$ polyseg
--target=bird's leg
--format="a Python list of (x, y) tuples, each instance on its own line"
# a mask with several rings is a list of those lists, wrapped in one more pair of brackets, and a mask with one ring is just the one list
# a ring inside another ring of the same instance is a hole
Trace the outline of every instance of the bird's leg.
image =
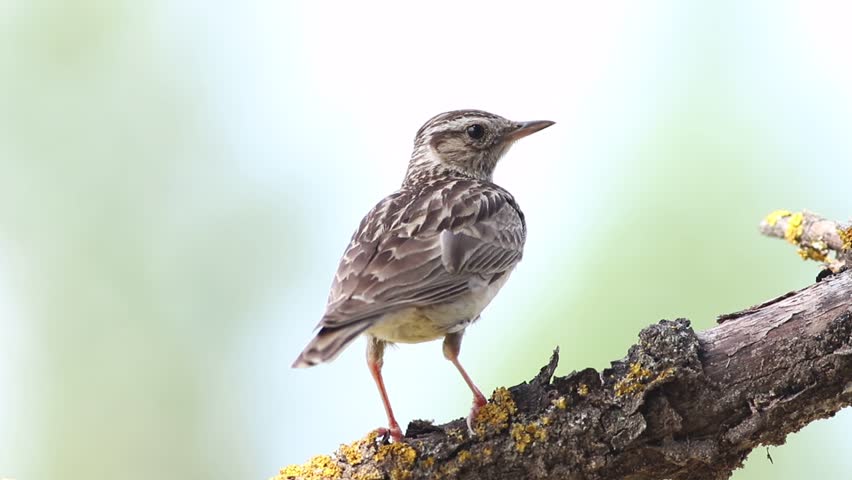
[(463, 335), (463, 331), (446, 335), (443, 344), (443, 352), (446, 359), (452, 362), (464, 379), (473, 394), (473, 405), (470, 413), (467, 419), (467, 424), (470, 431), (473, 432), (473, 422), (480, 408), (487, 404), (487, 400), (471, 379), (459, 361), (458, 357), (460, 350), (461, 342)]
[(394, 416), (386, 391), (381, 373), (381, 369), (383, 365), (383, 354), (385, 346), (385, 342), (374, 337), (369, 337), (366, 356), (368, 366), (381, 396), (388, 420), (388, 428), (380, 428), (376, 431), (385, 438), (389, 435), (396, 442), (401, 442), (403, 437), (400, 427)]

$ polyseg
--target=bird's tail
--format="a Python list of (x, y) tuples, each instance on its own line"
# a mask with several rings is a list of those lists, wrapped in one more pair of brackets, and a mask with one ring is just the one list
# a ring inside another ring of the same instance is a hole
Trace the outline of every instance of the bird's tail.
[(359, 335), (371, 326), (371, 322), (363, 321), (358, 321), (350, 324), (338, 327), (322, 327), (316, 335), (307, 345), (292, 365), (292, 368), (305, 368), (314, 366), (320, 363), (328, 362), (332, 360)]

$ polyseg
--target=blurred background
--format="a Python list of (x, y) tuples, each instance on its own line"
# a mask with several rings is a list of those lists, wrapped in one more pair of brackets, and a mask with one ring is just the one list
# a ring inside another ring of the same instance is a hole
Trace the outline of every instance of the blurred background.
[[(517, 144), (498, 168), (495, 180), (514, 194), (528, 216), (529, 234), (524, 260), (478, 324), (468, 330), (461, 360), (485, 392), (531, 378), (557, 344), (562, 350), (561, 374), (623, 357), (640, 329), (662, 318), (689, 317), (697, 330), (713, 326), (714, 317), (811, 283), (819, 269), (798, 259), (790, 245), (758, 236), (756, 225), (770, 210), (807, 208), (837, 220), (852, 216), (848, 180), (852, 174), (852, 29), (852, 7), (842, 2), (591, 2), (501, 5), (485, 2), (412, 4), (249, 1), (239, 3), (42, 0), (0, 1), (0, 476), (19, 480), (61, 478), (267, 479), (284, 466), (358, 438), (386, 421), (358, 341), (333, 363), (305, 371), (288, 368), (319, 320), (340, 254), (362, 215), (402, 180), (415, 131), (432, 115), (454, 108), (482, 108), (517, 120), (552, 119), (557, 125)], [(444, 422), (467, 414), (471, 395), (435, 342), (392, 350), (386, 357), (385, 379), (400, 422), (422, 417)], [(849, 478), (852, 410), (791, 435), (786, 446), (756, 450), (734, 479)]]

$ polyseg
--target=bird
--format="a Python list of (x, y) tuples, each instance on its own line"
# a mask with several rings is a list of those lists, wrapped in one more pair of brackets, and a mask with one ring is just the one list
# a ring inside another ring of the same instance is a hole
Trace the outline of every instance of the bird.
[(331, 361), (360, 335), (367, 336), (366, 362), (383, 402), (389, 427), (376, 429), (386, 439), (402, 442), (403, 435), (392, 409), (381, 373), (385, 346), (398, 343), (417, 343), (443, 339), (443, 354), (456, 368), (473, 394), (473, 405), (466, 421), (470, 430), (479, 409), (488, 402), (458, 360), (465, 328), (479, 319), (481, 313), (505, 283), (522, 257), (527, 228), (524, 215), (513, 196), (492, 181), (495, 167), (514, 142), (554, 124), (547, 120), (516, 122), (485, 111), (467, 109), (441, 113), (428, 120), (416, 133), (413, 151), (401, 186), (374, 206), (363, 218), (345, 250), (333, 279), (324, 313), (316, 328), (316, 333), (294, 362), (292, 368), (304, 368)]

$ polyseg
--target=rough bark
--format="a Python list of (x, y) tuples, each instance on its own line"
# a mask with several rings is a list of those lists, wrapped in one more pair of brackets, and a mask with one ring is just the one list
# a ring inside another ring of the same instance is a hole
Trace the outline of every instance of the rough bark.
[(767, 236), (781, 238), (798, 247), (797, 252), (803, 259), (822, 262), (830, 272), (836, 273), (849, 267), (852, 262), (852, 225), (841, 223), (826, 219), (817, 214), (807, 211), (794, 213), (784, 210), (778, 210), (768, 214), (761, 223), (760, 228), (761, 233)]
[(852, 270), (826, 277), (823, 281), (740, 312), (721, 316), (717, 326), (696, 334), (687, 320), (662, 321), (639, 332), (639, 342), (631, 347), (626, 357), (601, 372), (589, 368), (563, 377), (552, 377), (558, 360), (558, 349), (533, 380), (507, 389), (498, 389), (477, 419), (474, 435), (469, 434), (463, 418), (440, 426), (417, 420), (409, 425), (404, 443), (386, 444), (372, 436), (342, 447), (332, 456), (318, 455), (304, 465), (285, 467), (275, 479), (421, 479), (444, 478), (477, 479), (727, 479), (757, 445), (782, 445), (787, 435), (818, 419), (829, 417), (852, 402)]

